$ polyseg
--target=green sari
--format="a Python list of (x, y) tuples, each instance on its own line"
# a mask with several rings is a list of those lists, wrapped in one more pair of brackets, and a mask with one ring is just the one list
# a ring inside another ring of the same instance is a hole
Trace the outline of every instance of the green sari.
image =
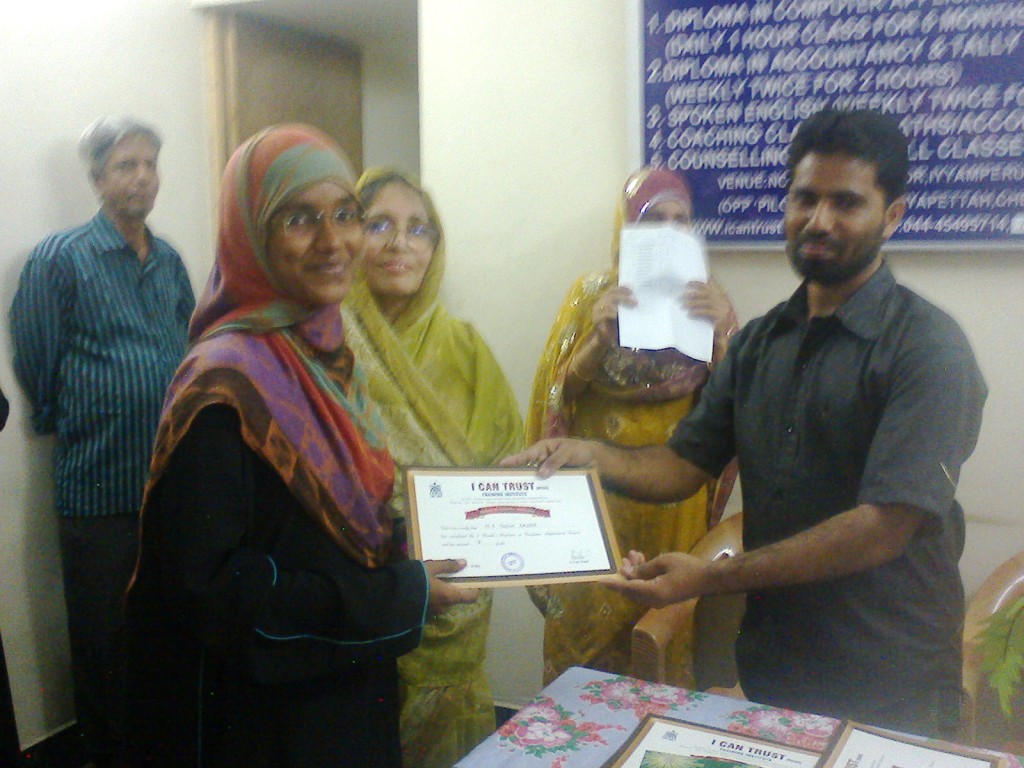
[[(364, 280), (358, 280), (343, 306), (346, 340), (367, 377), (370, 394), (385, 425), (384, 435), (398, 468), (393, 503), (400, 516), (408, 510), (403, 468), (411, 465), (444, 466), (489, 465), (521, 448), (523, 439), (522, 421), (514, 394), (493, 354), (472, 324), (453, 318), (437, 300), (445, 263), (444, 239), (442, 234), (418, 293), (393, 325), (381, 313)], [(475, 604), (455, 606), (428, 621), (420, 648), (398, 659), (402, 699), (401, 724), (403, 754), (407, 768), (448, 768), (494, 730), (494, 707), (483, 666), (492, 599), (490, 590), (482, 590)], [(423, 195), (432, 223), (441, 231), (434, 207)], [(379, 172), (367, 172), (358, 187), (362, 187)]]

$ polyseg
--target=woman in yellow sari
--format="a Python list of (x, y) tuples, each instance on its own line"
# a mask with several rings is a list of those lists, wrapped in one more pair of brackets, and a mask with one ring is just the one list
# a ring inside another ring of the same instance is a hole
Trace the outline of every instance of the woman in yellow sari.
[[(617, 212), (611, 270), (583, 275), (571, 289), (553, 326), (535, 378), (527, 427), (527, 445), (546, 437), (568, 436), (603, 440), (623, 445), (645, 445), (668, 440), (677, 422), (690, 411), (709, 374), (709, 365), (672, 350), (646, 351), (619, 347), (614, 331), (618, 304), (629, 299), (629, 290), (617, 286), (618, 233), (624, 222), (672, 221), (689, 226), (692, 210), (689, 188), (681, 177), (667, 170), (645, 167), (632, 174), (625, 185)], [(544, 681), (546, 685), (573, 664), (629, 675), (631, 629), (645, 609), (634, 602), (597, 584), (564, 584), (530, 589), (531, 596), (545, 616)], [(683, 502), (659, 505), (642, 503), (609, 492), (606, 499), (620, 549), (648, 552), (689, 551), (713, 522), (708, 488)], [(715, 358), (724, 354), (729, 335), (736, 330), (736, 317), (726, 294), (714, 282), (690, 284), (683, 298), (692, 315), (708, 318), (715, 326)], [(687, 673), (690, 649), (676, 649), (668, 681), (682, 685), (694, 685)]]
[[(408, 509), (402, 468), (412, 465), (441, 466), (489, 465), (522, 447), (523, 426), (514, 394), (491, 351), (471, 324), (451, 317), (438, 298), (445, 265), (445, 245), (440, 220), (428, 194), (408, 177), (390, 169), (367, 170), (356, 186), (365, 210), (366, 247), (362, 272), (343, 307), (347, 341), (367, 375), (370, 393), (384, 421), (388, 447), (399, 467), (393, 500), (399, 515)], [(460, 606), (429, 621), (419, 649), (399, 659), (402, 706), (400, 726), (406, 768), (448, 768), (494, 729), (494, 708), (483, 667), (491, 603), (491, 592), (482, 590), (476, 604)]]

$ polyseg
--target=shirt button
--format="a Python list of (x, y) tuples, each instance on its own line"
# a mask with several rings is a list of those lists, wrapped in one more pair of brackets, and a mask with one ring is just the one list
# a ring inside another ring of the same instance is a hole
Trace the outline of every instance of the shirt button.
[(788, 434), (792, 434), (795, 430), (795, 429), (794, 425), (787, 425), (786, 429), (786, 433)]

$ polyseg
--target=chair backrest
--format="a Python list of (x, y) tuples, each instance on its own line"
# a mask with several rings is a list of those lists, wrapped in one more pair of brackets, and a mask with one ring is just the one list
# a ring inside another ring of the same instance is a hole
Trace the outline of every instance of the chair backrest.
[[(649, 681), (682, 683), (700, 689), (716, 686), (729, 688), (736, 683), (734, 648), (745, 603), (744, 594), (707, 596), (649, 610), (635, 625), (632, 634), (632, 674)], [(691, 555), (710, 561), (742, 552), (742, 511), (724, 519), (691, 549)], [(667, 659), (670, 643), (690, 648), (692, 652), (690, 675), (691, 681), (666, 681)], [(679, 633), (686, 633), (686, 641), (680, 643)]]
[(1007, 719), (1000, 709), (997, 697), (980, 668), (982, 657), (979, 637), (993, 613), (1012, 604), (1024, 595), (1024, 551), (1001, 564), (982, 584), (968, 603), (963, 632), (963, 650), (964, 656), (963, 683), (965, 695), (963, 727), (959, 738), (966, 743), (990, 748), (1019, 750), (1024, 743), (1024, 693), (1018, 691), (1013, 702), (1013, 718)]
[(746, 604), (746, 593), (721, 595), (709, 595), (698, 600), (694, 621), (695, 631), (693, 672), (697, 690), (705, 690), (712, 688), (732, 688), (738, 684), (738, 673), (735, 655), (735, 646)]
[[(719, 595), (707, 595), (697, 601), (694, 617), (693, 672), (697, 689), (702, 690), (714, 687), (731, 688), (737, 684), (738, 678), (735, 656), (735, 645), (745, 607), (745, 593)], [(713, 560), (734, 556), (743, 551), (742, 540), (742, 512), (723, 520), (695, 547), (694, 554)]]

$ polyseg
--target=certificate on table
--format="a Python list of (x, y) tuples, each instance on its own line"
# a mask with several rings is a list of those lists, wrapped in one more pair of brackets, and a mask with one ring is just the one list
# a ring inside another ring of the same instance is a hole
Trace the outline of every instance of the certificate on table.
[(822, 768), (895, 768), (911, 766), (922, 766), (928, 768), (998, 768), (1007, 764), (1006, 757), (974, 748), (943, 741), (903, 735), (850, 721), (846, 721), (836, 732), (833, 745), (822, 761)]
[(820, 752), (791, 746), (765, 739), (652, 715), (648, 715), (640, 724), (630, 739), (606, 766), (610, 768), (814, 768), (820, 759)]
[(467, 567), (444, 578), (477, 586), (495, 587), (587, 581), (617, 573), (620, 557), (597, 473), (594, 469), (565, 469), (543, 480), (532, 469), (412, 467), (406, 470), (410, 507), (409, 520), (411, 548), (416, 559), (466, 559)]

